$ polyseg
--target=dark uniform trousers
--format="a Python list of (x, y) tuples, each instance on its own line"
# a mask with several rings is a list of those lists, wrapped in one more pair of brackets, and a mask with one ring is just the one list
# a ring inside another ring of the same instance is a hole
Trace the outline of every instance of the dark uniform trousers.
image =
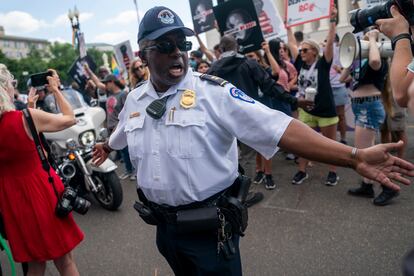
[(176, 225), (166, 223), (162, 223), (157, 226), (156, 244), (160, 252), (166, 259), (177, 276), (190, 276), (194, 275), (201, 276), (209, 275), (213, 276), (233, 276), (242, 275), (242, 271), (239, 247), (239, 235), (233, 234), (232, 239), (236, 249), (234, 256), (229, 260), (224, 257), (223, 252), (217, 253), (217, 234), (209, 232), (205, 233), (191, 233), (182, 234), (178, 233)]

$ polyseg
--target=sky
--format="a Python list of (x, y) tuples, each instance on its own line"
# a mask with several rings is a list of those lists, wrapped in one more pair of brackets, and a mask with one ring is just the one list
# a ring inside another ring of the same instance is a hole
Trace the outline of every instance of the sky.
[[(86, 43), (105, 42), (103, 43), (116, 44), (130, 39), (133, 50), (138, 50), (137, 42), (138, 22), (136, 10), (133, 0), (38, 0), (0, 0), (0, 25), (3, 26), (7, 35), (21, 36), (44, 39), (51, 41), (66, 42), (71, 43), (72, 35), (70, 22), (67, 15), (69, 9), (73, 9), (75, 5), (80, 13), (80, 29), (84, 33)], [(140, 18), (142, 18), (146, 11), (155, 6), (165, 6), (174, 10), (180, 17), (187, 27), (193, 28), (190, 9), (188, 0), (137, 0)], [(192, 38), (193, 44), (193, 49), (199, 46)], [(200, 36), (204, 40), (204, 36)]]

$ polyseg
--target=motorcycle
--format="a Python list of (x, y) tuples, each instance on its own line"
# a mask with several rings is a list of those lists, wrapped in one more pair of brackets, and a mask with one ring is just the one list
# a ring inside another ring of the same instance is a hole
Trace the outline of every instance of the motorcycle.
[(91, 107), (86, 104), (78, 91), (71, 89), (64, 89), (62, 92), (71, 105), (74, 111), (76, 120), (76, 125), (61, 131), (50, 133), (45, 133), (45, 137), (49, 143), (53, 156), (56, 161), (56, 170), (65, 185), (69, 185), (82, 197), (91, 193), (102, 207), (108, 210), (117, 210), (123, 201), (123, 193), (121, 184), (119, 178), (116, 173), (117, 166), (113, 161), (108, 158), (102, 165), (96, 166), (92, 161), (92, 155), (93, 147), (97, 141), (108, 139), (108, 133), (106, 129), (102, 128), (106, 115), (104, 110), (99, 107)]

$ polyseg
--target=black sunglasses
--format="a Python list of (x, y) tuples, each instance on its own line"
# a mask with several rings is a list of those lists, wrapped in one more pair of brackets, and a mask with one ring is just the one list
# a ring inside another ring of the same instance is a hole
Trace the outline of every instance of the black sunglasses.
[(165, 54), (172, 54), (177, 47), (180, 51), (190, 51), (192, 47), (192, 42), (183, 40), (176, 43), (168, 41), (163, 41), (156, 44), (148, 47), (143, 50), (156, 50), (160, 53)]
[(139, 65), (141, 66), (135, 67), (133, 70), (135, 71), (142, 70), (147, 66), (143, 65)]
[(301, 51), (306, 54), (310, 49), (308, 48), (302, 48)]

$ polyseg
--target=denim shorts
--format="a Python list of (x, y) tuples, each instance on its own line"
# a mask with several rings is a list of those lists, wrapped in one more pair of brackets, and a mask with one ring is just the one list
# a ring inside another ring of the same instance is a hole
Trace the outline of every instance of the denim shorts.
[(377, 99), (373, 101), (369, 101), (357, 102), (352, 101), (352, 109), (355, 116), (355, 125), (364, 128), (372, 129), (378, 131), (383, 123), (385, 119), (385, 111), (381, 99)]
[(348, 92), (347, 88), (344, 86), (340, 86), (342, 87), (333, 87), (332, 90), (334, 97), (335, 106), (341, 106), (345, 105), (349, 103), (349, 99)]

